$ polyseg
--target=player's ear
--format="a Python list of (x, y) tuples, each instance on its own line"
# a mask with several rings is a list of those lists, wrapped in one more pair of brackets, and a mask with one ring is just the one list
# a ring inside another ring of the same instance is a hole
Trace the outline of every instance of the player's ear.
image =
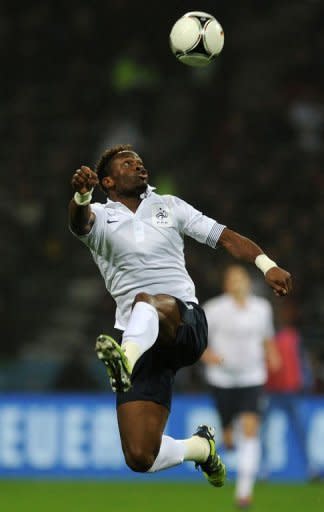
[(107, 190), (111, 189), (114, 185), (115, 184), (114, 179), (110, 176), (105, 176), (102, 180), (102, 186)]

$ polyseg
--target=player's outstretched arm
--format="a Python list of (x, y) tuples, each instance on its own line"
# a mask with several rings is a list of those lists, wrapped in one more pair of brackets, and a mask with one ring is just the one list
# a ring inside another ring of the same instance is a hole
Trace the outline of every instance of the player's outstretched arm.
[(273, 289), (274, 293), (279, 296), (287, 295), (292, 290), (292, 279), (290, 273), (279, 267), (263, 253), (262, 249), (255, 243), (249, 239), (225, 227), (218, 241), (218, 244), (223, 247), (234, 257), (247, 262), (254, 263), (262, 270), (265, 276), (265, 280), (269, 286)]
[(84, 235), (89, 233), (95, 219), (95, 214), (91, 211), (90, 204), (92, 197), (92, 192), (94, 188), (99, 182), (97, 174), (88, 167), (86, 166), (81, 166), (74, 174), (72, 178), (71, 183), (74, 194), (74, 196), (69, 205), (69, 223), (72, 231), (78, 235)]

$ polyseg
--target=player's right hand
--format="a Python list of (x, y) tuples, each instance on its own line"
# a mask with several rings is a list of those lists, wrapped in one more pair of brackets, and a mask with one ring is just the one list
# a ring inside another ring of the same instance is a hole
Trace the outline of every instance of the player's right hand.
[(284, 296), (290, 293), (292, 289), (292, 277), (290, 273), (283, 269), (279, 267), (273, 267), (266, 272), (265, 276), (265, 280), (270, 287), (272, 288), (275, 295), (280, 296)]
[(81, 166), (81, 168), (76, 171), (73, 176), (71, 182), (72, 188), (74, 192), (79, 192), (80, 194), (84, 194), (88, 192), (99, 184), (99, 180), (96, 172), (92, 171), (89, 167), (85, 166)]

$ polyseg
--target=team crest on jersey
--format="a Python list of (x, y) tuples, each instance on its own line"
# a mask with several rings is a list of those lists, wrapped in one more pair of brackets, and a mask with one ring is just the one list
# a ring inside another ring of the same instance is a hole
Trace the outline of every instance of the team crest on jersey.
[(162, 205), (153, 205), (152, 208), (152, 219), (153, 225), (164, 227), (167, 227), (172, 225), (172, 216), (170, 210), (167, 206)]

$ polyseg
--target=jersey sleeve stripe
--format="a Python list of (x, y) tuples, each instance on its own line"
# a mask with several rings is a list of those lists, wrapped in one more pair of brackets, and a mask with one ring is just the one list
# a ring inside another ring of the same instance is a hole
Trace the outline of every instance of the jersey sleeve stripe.
[(215, 248), (221, 234), (225, 228), (227, 226), (215, 222), (206, 240), (206, 244), (213, 248)]

